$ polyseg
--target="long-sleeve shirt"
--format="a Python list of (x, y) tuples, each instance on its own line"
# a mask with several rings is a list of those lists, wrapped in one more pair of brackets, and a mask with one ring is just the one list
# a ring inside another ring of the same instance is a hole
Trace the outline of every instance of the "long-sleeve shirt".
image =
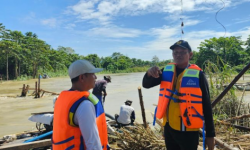
[(95, 86), (93, 89), (92, 93), (95, 95), (102, 95), (102, 91), (105, 95), (106, 93), (106, 91), (107, 81), (103, 79), (101, 80), (96, 81)]
[(90, 101), (86, 100), (82, 102), (77, 109), (74, 118), (74, 122), (78, 125), (80, 129), (86, 146), (86, 150), (102, 150), (102, 148), (98, 130), (96, 123), (96, 114), (94, 106)]
[[(201, 71), (199, 75), (199, 80), (200, 88), (202, 92), (202, 96), (203, 112), (205, 121), (206, 133), (206, 137), (214, 137), (215, 135), (214, 122), (213, 124), (212, 108), (210, 98), (209, 89), (208, 85), (207, 80), (203, 72)], [(150, 88), (156, 86), (160, 84), (162, 79), (162, 74), (160, 74), (159, 78), (148, 77), (146, 72), (143, 79), (143, 83), (142, 83), (144, 88)], [(181, 69), (176, 67), (176, 74), (177, 76), (182, 73), (185, 69)], [(161, 71), (163, 72), (163, 68)]]

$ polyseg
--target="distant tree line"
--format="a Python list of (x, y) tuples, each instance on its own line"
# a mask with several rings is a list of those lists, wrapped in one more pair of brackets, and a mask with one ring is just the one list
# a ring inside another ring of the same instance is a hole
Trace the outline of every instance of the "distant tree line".
[[(152, 61), (146, 61), (134, 58), (130, 58), (125, 55), (115, 51), (111, 56), (105, 57), (100, 57), (96, 54), (92, 54), (85, 56), (80, 55), (75, 53), (73, 48), (60, 46), (56, 49), (54, 49), (44, 41), (38, 38), (37, 34), (30, 32), (26, 32), (24, 35), (22, 32), (9, 30), (5, 28), (1, 22), (0, 24), (0, 73), (5, 80), (13, 79), (17, 79), (24, 76), (35, 78), (39, 75), (38, 74), (64, 72), (66, 75), (67, 69), (72, 62), (78, 59), (86, 59), (92, 62), (94, 66), (104, 68), (106, 72), (114, 73), (121, 72), (134, 72), (145, 71), (151, 66), (158, 65), (156, 66), (163, 67), (172, 60), (166, 60), (160, 61), (156, 55), (152, 57)], [(203, 41), (198, 48), (199, 52), (194, 51), (194, 56), (190, 62), (195, 63), (201, 67), (204, 67), (204, 62), (209, 60), (215, 63), (219, 58), (233, 67), (239, 70), (242, 69), (243, 65), (250, 61), (250, 35), (246, 42), (241, 41), (241, 37), (212, 38), (211, 39)]]
[(23, 76), (30, 76), (35, 79), (39, 75), (37, 74), (62, 72), (67, 73), (67, 69), (72, 62), (79, 59), (86, 59), (92, 62), (95, 67), (100, 67), (105, 69), (105, 71), (112, 73), (126, 71), (126, 72), (141, 71), (145, 71), (145, 69), (151, 66), (156, 65), (164, 66), (168, 61), (159, 61), (159, 58), (157, 56), (153, 56), (152, 61), (146, 61), (139, 59), (134, 58), (130, 58), (118, 52), (113, 53), (111, 56), (105, 57), (100, 57), (96, 54), (92, 54), (85, 56), (80, 55), (75, 53), (74, 49), (67, 47), (60, 46), (56, 49), (54, 49), (48, 44), (44, 41), (38, 38), (37, 34), (30, 32), (26, 32), (24, 35), (22, 32), (9, 30), (5, 28), (1, 22), (0, 24), (0, 73), (5, 80), (13, 79), (17, 79)]
[(198, 48), (199, 52), (194, 52), (194, 54), (193, 58), (191, 62), (196, 63), (196, 64), (204, 69), (205, 65), (204, 65), (206, 61), (209, 61), (217, 65), (222, 68), (224, 63), (228, 65), (232, 68), (237, 72), (241, 71), (246, 65), (246, 64), (250, 63), (250, 34), (246, 41), (241, 41), (241, 37), (237, 37), (233, 36), (229, 37), (212, 38), (208, 40), (201, 42), (199, 47)]

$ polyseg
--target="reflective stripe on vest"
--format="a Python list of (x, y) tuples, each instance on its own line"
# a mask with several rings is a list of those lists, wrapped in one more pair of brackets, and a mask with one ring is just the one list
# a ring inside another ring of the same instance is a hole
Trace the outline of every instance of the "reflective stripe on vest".
[[(166, 84), (161, 85), (160, 89), (166, 89), (166, 91), (168, 91), (164, 96), (167, 100), (163, 102), (167, 103), (168, 104), (162, 104), (164, 105), (168, 106), (170, 100), (174, 100), (172, 101), (177, 104), (178, 102), (178, 105), (172, 106), (170, 105), (171, 109), (173, 107), (177, 108), (179, 104), (180, 114), (181, 119), (182, 117), (182, 121), (187, 128), (194, 129), (199, 128), (203, 126), (203, 121), (202, 98), (202, 93), (200, 89), (199, 82), (199, 72), (202, 70), (196, 65), (191, 65), (186, 69), (184, 70), (184, 74), (182, 78), (178, 79), (182, 82), (175, 81), (177, 82), (174, 84), (181, 84), (176, 86), (179, 87), (179, 90), (172, 89), (174, 85), (167, 85), (169, 84), (173, 84), (174, 76), (171, 83), (169, 82)], [(178, 127), (174, 127), (174, 129), (178, 129), (182, 131), (184, 131), (183, 130), (180, 124)], [(167, 108), (160, 113), (164, 113), (168, 112), (168, 107), (165, 107)], [(163, 72), (163, 76), (169, 76), (169, 75), (165, 75), (169, 73), (170, 72)], [(157, 110), (158, 112), (158, 107), (163, 103), (158, 103)], [(176, 73), (171, 73), (170, 75), (175, 74)], [(178, 122), (173, 122), (174, 124)], [(169, 113), (173, 113), (175, 112), (171, 112)], [(159, 98), (161, 97), (160, 95)], [(170, 124), (171, 126), (171, 121)]]
[(173, 81), (173, 80), (175, 76), (175, 64), (173, 63), (169, 63), (164, 69), (162, 75), (162, 80), (160, 86), (159, 96), (157, 109), (156, 116), (159, 119), (161, 119), (166, 111), (169, 102), (169, 98), (168, 98), (164, 95), (170, 95), (170, 92), (165, 89), (172, 89)]
[(98, 131), (101, 143), (103, 150), (107, 150), (108, 148), (108, 143), (107, 128), (105, 114), (102, 106), (100, 102), (95, 96), (88, 92), (70, 91), (63, 91), (59, 96), (56, 102), (54, 113), (54, 117), (53, 138), (52, 142), (53, 144), (53, 150), (69, 149), (82, 150), (86, 149), (84, 142), (84, 140), (81, 135), (81, 132), (79, 128), (74, 122), (74, 115), (76, 111), (78, 106), (85, 100), (90, 100), (93, 104), (95, 107), (96, 117), (96, 121), (98, 129)]

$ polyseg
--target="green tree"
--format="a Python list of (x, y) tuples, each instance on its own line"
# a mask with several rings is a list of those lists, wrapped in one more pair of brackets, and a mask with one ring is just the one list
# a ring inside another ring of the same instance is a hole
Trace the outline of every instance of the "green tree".
[(159, 59), (155, 54), (152, 59), (152, 64), (153, 66), (157, 66), (159, 62)]
[(101, 68), (101, 62), (100, 64), (101, 59), (99, 58), (97, 54), (90, 54), (86, 56), (85, 59), (89, 60), (94, 66), (99, 68), (100, 66)]
[(233, 37), (229, 37), (223, 38), (225, 37), (216, 38), (212, 38), (203, 42), (202, 41), (199, 47), (198, 46), (199, 52), (199, 53), (196, 57), (196, 64), (202, 67), (203, 63), (207, 60), (209, 60), (214, 63), (217, 64), (216, 62), (217, 60), (217, 56), (218, 56), (223, 59), (223, 61), (230, 65), (231, 66), (236, 66), (242, 63), (242, 59), (241, 57), (244, 50), (242, 47), (243, 42), (241, 41), (240, 37), (236, 37), (232, 36)]
[(20, 77), (21, 62), (20, 60), (24, 58), (22, 51), (22, 41), (24, 37), (24, 35), (19, 31), (10, 31), (10, 39), (17, 44), (15, 46), (12, 53), (14, 57), (15, 61), (15, 68), (14, 66), (15, 77), (16, 79), (19, 75)]
[(59, 51), (63, 51), (67, 53), (68, 54), (74, 54), (75, 52), (73, 48), (69, 47), (58, 46), (57, 50)]
[(1, 41), (0, 48), (3, 54), (5, 54), (6, 64), (6, 80), (9, 80), (9, 58), (13, 51), (16, 46), (16, 43), (12, 41), (11, 41), (3, 40), (5, 41)]

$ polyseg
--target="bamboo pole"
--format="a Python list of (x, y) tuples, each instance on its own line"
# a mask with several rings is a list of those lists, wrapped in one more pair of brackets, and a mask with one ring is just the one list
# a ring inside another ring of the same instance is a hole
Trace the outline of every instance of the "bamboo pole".
[(25, 84), (23, 84), (22, 92), (21, 93), (21, 97), (24, 97), (25, 95)]
[(29, 85), (27, 85), (25, 91), (25, 95), (26, 97), (28, 90), (29, 92)]
[(241, 77), (250, 67), (250, 63), (245, 66), (247, 67), (244, 67), (241, 71), (234, 79), (225, 89), (212, 103), (212, 107), (214, 107), (224, 96), (230, 89)]
[(138, 90), (140, 102), (142, 115), (143, 123), (145, 128), (147, 128), (147, 125), (145, 112), (143, 100), (142, 92), (141, 91), (141, 87), (138, 87)]
[(38, 80), (38, 90), (37, 94), (39, 95), (37, 95), (39, 99), (40, 97), (40, 75), (39, 73)]
[[(248, 120), (250, 119), (247, 118), (242, 119), (244, 120), (243, 126), (248, 126)], [(245, 110), (243, 111), (245, 115), (246, 114), (248, 113), (248, 109), (243, 109)], [(246, 106), (244, 107), (246, 108)]]
[(35, 98), (39, 98), (37, 96), (37, 82), (35, 82)]
[(240, 101), (238, 108), (236, 112), (236, 116), (239, 116), (239, 112), (241, 105), (245, 92), (246, 86), (244, 86), (244, 88)]

